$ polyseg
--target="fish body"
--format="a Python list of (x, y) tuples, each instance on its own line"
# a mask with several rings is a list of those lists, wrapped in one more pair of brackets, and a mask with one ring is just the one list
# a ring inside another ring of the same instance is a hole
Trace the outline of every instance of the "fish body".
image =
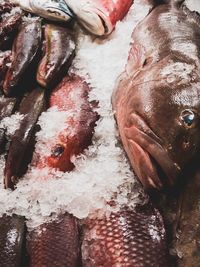
[(62, 171), (70, 171), (74, 168), (74, 164), (72, 162), (72, 157), (81, 153), (86, 148), (91, 144), (91, 141), (94, 131), (95, 124), (98, 118), (97, 113), (93, 111), (92, 105), (89, 101), (88, 96), (90, 89), (87, 83), (81, 77), (74, 75), (67, 75), (55, 89), (51, 94), (49, 103), (49, 107), (53, 107), (62, 112), (66, 112), (66, 119), (64, 123), (65, 125), (63, 129), (57, 131), (56, 136), (52, 140), (48, 140), (44, 145), (48, 151), (47, 155), (36, 155), (36, 161), (34, 164), (41, 168), (46, 167), (55, 168)]
[(15, 0), (14, 2), (19, 5), (23, 9), (27, 11), (38, 15), (39, 16), (52, 20), (59, 21), (63, 21), (65, 22), (70, 20), (73, 16), (73, 14), (66, 4), (64, 0), (47, 0), (49, 1), (43, 0)]
[(62, 21), (66, 21), (73, 17), (78, 20), (81, 25), (91, 33), (100, 36), (110, 34), (113, 30), (116, 24), (119, 20), (123, 19), (133, 2), (133, 0), (111, 0), (113, 1), (105, 0), (83, 0), (79, 1), (69, 0), (62, 0), (58, 1), (52, 0), (48, 1), (42, 0), (43, 1), (29, 0), (17, 0), (17, 3), (24, 9), (40, 16), (45, 17), (51, 20)]
[(155, 6), (142, 22), (137, 25), (132, 35), (133, 43), (130, 52), (125, 72), (120, 77), (112, 98), (113, 107), (116, 114), (116, 118), (122, 142), (131, 164), (138, 177), (146, 189), (161, 189), (174, 185), (179, 177), (184, 173), (186, 168), (198, 157), (200, 146), (200, 77), (199, 73), (200, 59), (200, 29), (199, 16), (191, 12), (187, 9), (171, 3)]
[(7, 71), (3, 86), (4, 93), (7, 95), (19, 94), (19, 92), (15, 90), (21, 81), (26, 78), (27, 71), (30, 69), (31, 65), (38, 54), (41, 44), (41, 38), (42, 33), (41, 28), (41, 20), (37, 18), (35, 19), (27, 18), (21, 25), (20, 29), (16, 38), (15, 39), (12, 50), (12, 60), (11, 65)]
[(138, 206), (135, 210), (131, 208), (123, 208), (118, 212), (114, 212), (106, 216), (87, 220), (83, 234), (82, 254), (83, 262), (83, 266), (99, 267), (98, 266), (104, 267), (111, 266), (129, 266), (134, 267), (138, 266), (159, 267), (170, 266), (164, 226), (161, 216), (157, 210), (151, 207), (152, 206), (148, 204), (140, 207)]
[(110, 0), (112, 1), (106, 0), (80, 0), (82, 1), (64, 0), (71, 9), (76, 16), (80, 24), (86, 29), (90, 32), (98, 36), (110, 34), (113, 30), (115, 26), (118, 21), (123, 19), (130, 7), (133, 3), (133, 0)]
[(45, 54), (39, 65), (37, 72), (37, 80), (40, 85), (44, 87), (53, 87), (59, 80), (68, 70), (70, 66), (75, 55), (75, 44), (74, 37), (72, 33), (69, 29), (56, 25), (51, 24), (47, 24), (45, 27)]
[(44, 90), (40, 88), (36, 88), (25, 96), (21, 103), (18, 112), (25, 117), (23, 117), (19, 127), (16, 131), (12, 137), (6, 162), (4, 172), (4, 180), (5, 188), (10, 188), (14, 189), (15, 184), (17, 183), (17, 179), (21, 177), (26, 171), (29, 163), (30, 163), (35, 143), (35, 139), (34, 139), (37, 126), (36, 125), (39, 115), (45, 110), (46, 106), (46, 96)]
[(22, 13), (20, 12), (15, 13), (17, 14), (11, 14), (2, 18), (2, 19), (0, 22), (0, 49), (8, 49), (9, 45), (9, 41), (13, 39), (18, 30), (22, 20)]
[(55, 267), (74, 267), (79, 266), (80, 260), (80, 237), (78, 224), (76, 219), (72, 215), (66, 214), (58, 217), (56, 220), (43, 224), (34, 230), (29, 233), (28, 241), (27, 244), (28, 252), (30, 259), (29, 266), (32, 267), (54, 266)]
[(25, 221), (23, 217), (17, 216), (15, 215), (11, 216), (3, 215), (0, 219), (0, 262), (2, 267), (18, 267), (22, 266), (22, 262), (23, 252), (25, 237)]

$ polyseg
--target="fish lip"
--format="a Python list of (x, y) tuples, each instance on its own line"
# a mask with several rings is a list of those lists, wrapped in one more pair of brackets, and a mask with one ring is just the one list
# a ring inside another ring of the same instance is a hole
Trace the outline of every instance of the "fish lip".
[[(142, 170), (142, 167), (145, 166), (145, 163), (140, 163), (139, 168), (139, 177), (142, 182), (147, 188), (152, 189), (152, 188), (160, 190), (165, 186), (169, 187), (173, 187), (180, 173), (180, 169), (177, 163), (173, 162), (173, 161), (169, 156), (168, 151), (164, 148), (163, 148), (161, 140), (150, 128), (141, 117), (140, 115), (136, 114), (131, 114), (131, 120), (133, 124), (130, 128), (125, 128), (125, 134), (128, 140), (133, 146), (133, 149), (135, 144), (140, 148), (144, 155), (143, 160), (147, 162), (152, 162), (148, 165), (146, 164), (147, 167), (144, 175), (144, 170)], [(158, 165), (164, 174), (164, 178), (159, 174)], [(150, 178), (150, 181), (146, 181), (144, 180)], [(150, 176), (148, 177), (149, 173), (154, 174)], [(149, 172), (151, 167), (153, 171)]]

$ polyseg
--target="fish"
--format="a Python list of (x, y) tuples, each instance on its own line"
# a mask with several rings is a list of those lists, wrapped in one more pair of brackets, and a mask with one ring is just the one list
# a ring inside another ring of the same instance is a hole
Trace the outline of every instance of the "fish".
[(36, 88), (30, 92), (23, 98), (21, 102), (18, 110), (19, 114), (24, 115), (20, 123), (19, 127), (11, 138), (11, 142), (9, 146), (9, 149), (5, 165), (4, 172), (4, 184), (5, 188), (14, 189), (16, 184), (18, 180), (26, 171), (31, 160), (35, 144), (35, 133), (39, 130), (37, 125), (37, 121), (40, 115), (46, 108), (47, 103), (46, 102), (46, 97), (45, 90), (41, 88)]
[(112, 213), (108, 215), (99, 216), (93, 219), (89, 218), (84, 224), (83, 231), (82, 254), (83, 266), (99, 266), (103, 267), (112, 266), (129, 266), (134, 267), (138, 266), (159, 267), (167, 267), (171, 266), (166, 240), (166, 235), (163, 221), (159, 211), (152, 206), (150, 202), (149, 202), (144, 205), (139, 205), (135, 208), (126, 207), (122, 207), (120, 211)]
[(7, 16), (3, 17), (3, 18), (0, 22), (0, 49), (3, 50), (8, 50), (10, 45), (9, 42), (11, 42), (15, 36), (15, 35), (17, 32), (22, 21), (22, 13), (20, 12), (16, 12), (15, 14), (11, 14)]
[(11, 51), (7, 50), (9, 51), (4, 51), (2, 52), (1, 50), (0, 55), (0, 89), (2, 89), (3, 83), (6, 73), (6, 72), (8, 69), (9, 64), (11, 64)]
[(38, 54), (40, 51), (42, 34), (41, 23), (41, 19), (39, 18), (31, 19), (33, 18), (26, 18), (24, 22), (21, 25), (20, 29), (16, 38), (15, 39), (12, 49), (12, 61), (10, 66), (6, 74), (3, 85), (3, 90), (6, 96), (17, 95), (21, 94), (20, 89), (25, 87), (21, 86), (19, 89), (19, 84), (24, 80), (29, 83), (30, 83), (30, 76), (28, 80), (27, 75), (28, 72), (34, 64)]
[(174, 187), (181, 179), (189, 166), (198, 158), (200, 149), (200, 77), (199, 73), (200, 53), (200, 46), (199, 42), (200, 36), (200, 24), (199, 15), (190, 11), (181, 5), (180, 1), (162, 1), (160, 5), (155, 4), (150, 12), (135, 28), (132, 35), (132, 42), (127, 63), (125, 70), (118, 80), (112, 96), (112, 104), (122, 144), (132, 167), (143, 185), (148, 191), (157, 190), (167, 190)]
[[(16, 110), (19, 104), (20, 100), (21, 99), (13, 98), (7, 98), (2, 95), (1, 97), (0, 95), (0, 121), (1, 121), (5, 118), (11, 116)], [(5, 152), (6, 148), (6, 145), (8, 141), (8, 137), (6, 135), (6, 129), (2, 127), (1, 129), (0, 127), (0, 153), (1, 153)]]
[(26, 228), (25, 225), (25, 218), (21, 216), (14, 215), (10, 216), (6, 215), (4, 215), (0, 217), (0, 258), (1, 266), (4, 267), (18, 267), (22, 266), (23, 260), (23, 253), (25, 245)]
[(29, 232), (27, 239), (27, 246), (28, 254), (30, 259), (29, 264), (30, 267), (41, 266), (52, 266), (57, 267), (66, 266), (73, 267), (80, 266), (81, 257), (80, 244), (81, 244), (79, 228), (78, 223), (76, 218), (69, 214), (64, 214), (52, 221), (44, 223), (35, 229)]
[(70, 74), (65, 76), (63, 79), (53, 91), (50, 96), (48, 107), (55, 108), (59, 111), (66, 112), (66, 119), (64, 128), (57, 131), (56, 136), (55, 136), (42, 144), (46, 149), (42, 148), (48, 152), (44, 154), (36, 152), (32, 162), (33, 166), (43, 169), (45, 167), (54, 168), (63, 172), (70, 171), (75, 167), (72, 161), (72, 157), (80, 154), (91, 144), (95, 126), (98, 119), (98, 114), (93, 109), (92, 103), (90, 103), (88, 96), (90, 89), (89, 85), (84, 80), (84, 79), (74, 74)]
[(64, 0), (18, 0), (14, 0), (14, 3), (18, 5), (24, 10), (33, 13), (50, 20), (56, 21), (67, 22), (73, 18), (73, 14), (71, 10), (69, 8)]
[(108, 35), (112, 32), (115, 26), (118, 21), (123, 19), (127, 13), (129, 9), (133, 3), (133, 0), (80, 0), (82, 1), (65, 0), (67, 4), (76, 16), (78, 22), (89, 32), (98, 36)]
[[(87, 31), (98, 36), (108, 35), (112, 32), (115, 26), (118, 21), (123, 19), (126, 14), (133, 3), (133, 0), (115, 0), (110, 1), (106, 0), (86, 0), (76, 1), (72, 0), (50, 1), (41, 0), (43, 1), (29, 0), (17, 0), (17, 3), (24, 9), (35, 14), (40, 16), (45, 17), (51, 20), (61, 21), (65, 22), (69, 18), (73, 18), (79, 22)], [(54, 10), (54, 5), (55, 7), (55, 13)]]
[(67, 72), (70, 66), (75, 55), (75, 50), (76, 46), (75, 43), (74, 36), (71, 30), (65, 27), (60, 26), (51, 24), (47, 24), (45, 27), (45, 53), (43, 58), (39, 64), (37, 71), (37, 81), (42, 87), (53, 88), (58, 82)]
[(179, 215), (176, 222), (176, 234), (174, 240), (174, 247), (177, 254), (177, 267), (192, 266), (197, 267), (199, 266), (200, 258), (199, 252), (200, 246), (200, 236), (199, 213), (199, 206), (200, 200), (199, 196), (200, 184), (200, 173), (198, 169), (194, 175), (190, 175), (190, 179), (185, 184), (182, 191), (177, 199), (178, 206), (178, 213)]

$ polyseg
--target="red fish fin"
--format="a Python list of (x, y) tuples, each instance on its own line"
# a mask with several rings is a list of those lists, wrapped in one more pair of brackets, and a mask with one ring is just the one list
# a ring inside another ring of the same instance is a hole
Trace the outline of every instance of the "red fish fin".
[(133, 44), (131, 48), (129, 53), (128, 60), (126, 67), (126, 71), (127, 75), (135, 76), (146, 64), (146, 53), (145, 48), (141, 45), (137, 44)]

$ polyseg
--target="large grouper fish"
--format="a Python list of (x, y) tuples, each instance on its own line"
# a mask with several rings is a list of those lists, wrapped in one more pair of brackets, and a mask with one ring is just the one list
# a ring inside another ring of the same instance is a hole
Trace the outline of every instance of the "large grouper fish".
[(132, 35), (132, 44), (125, 72), (121, 75), (117, 83), (116, 89), (113, 94), (112, 101), (121, 138), (123, 145), (132, 166), (135, 172), (146, 189), (161, 189), (173, 186), (184, 173), (187, 168), (193, 164), (198, 157), (200, 146), (200, 47), (200, 18), (198, 14), (189, 10), (182, 1), (175, 1), (154, 1), (154, 6), (150, 12), (136, 27)]

